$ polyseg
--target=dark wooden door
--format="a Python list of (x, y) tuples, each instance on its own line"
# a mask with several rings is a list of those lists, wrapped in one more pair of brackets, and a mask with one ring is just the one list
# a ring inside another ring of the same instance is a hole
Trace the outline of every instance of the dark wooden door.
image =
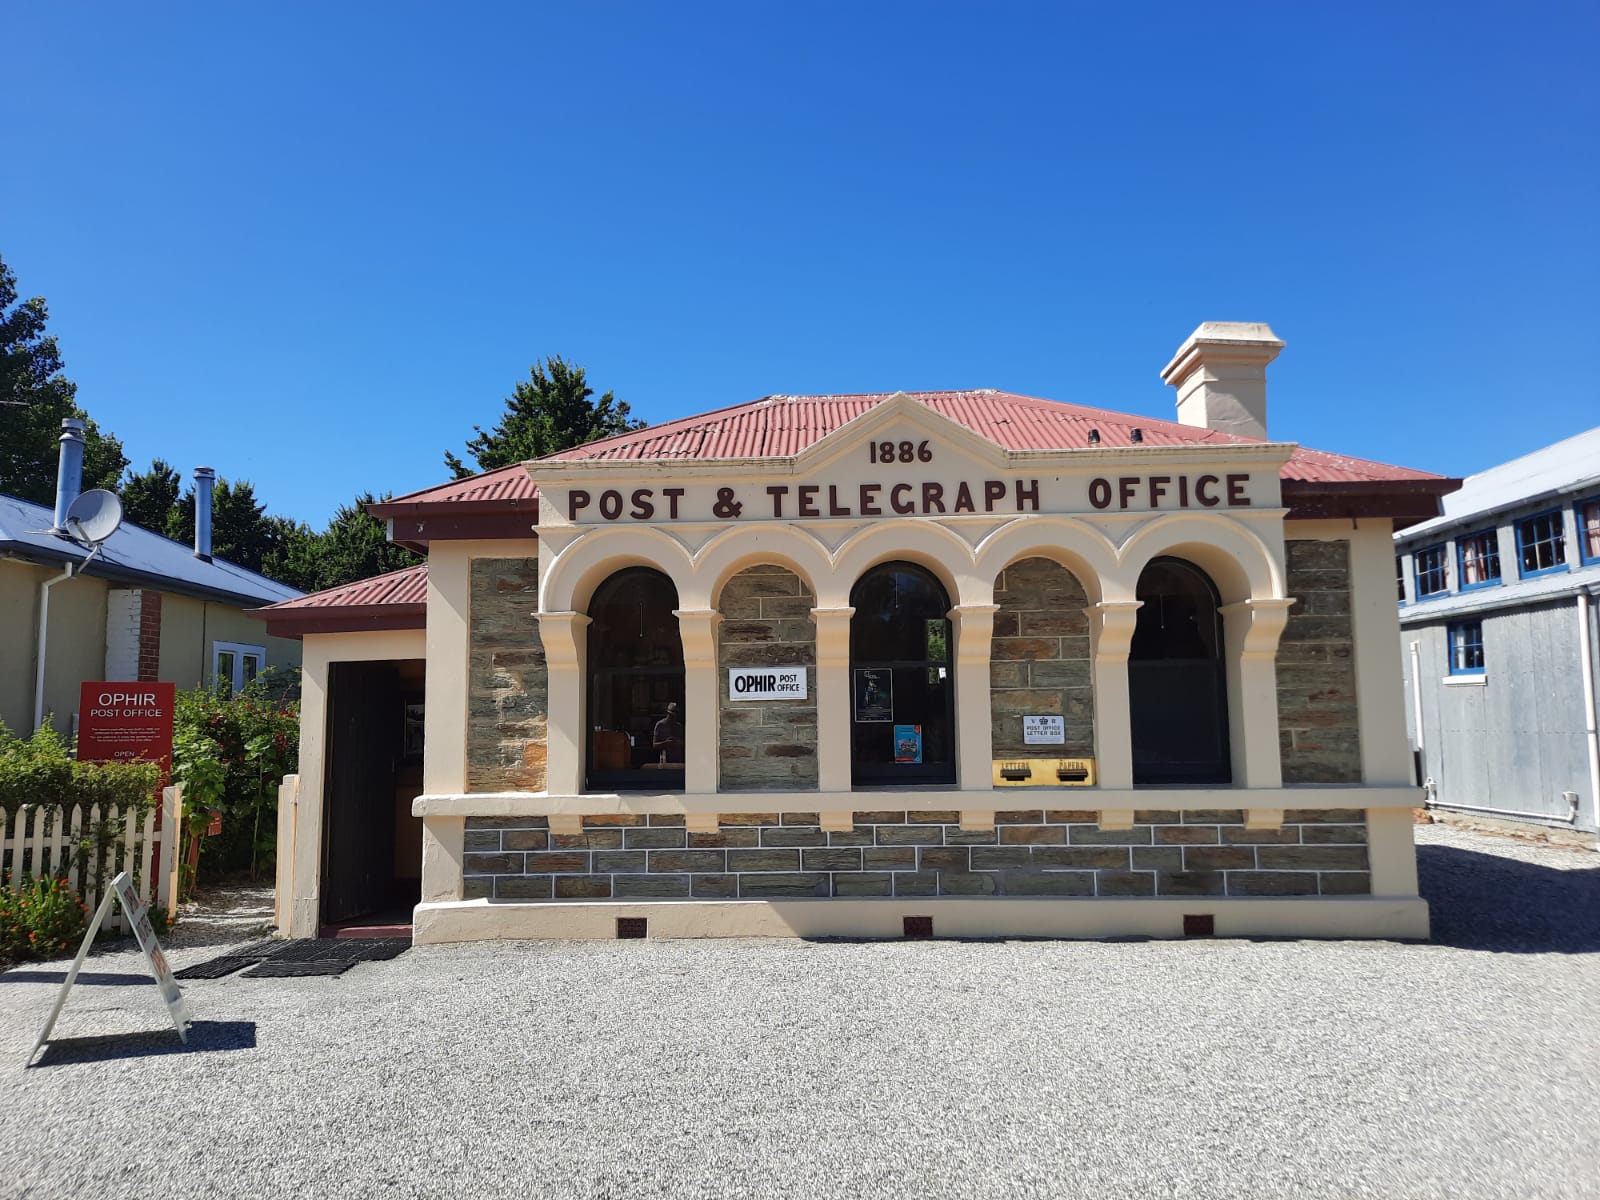
[(398, 671), (394, 663), (334, 663), (329, 670), (328, 763), (324, 791), (324, 844), (322, 882), (322, 921), (333, 924), (383, 909), (390, 902), (395, 848), (395, 788), (404, 724)]
[(1209, 578), (1193, 564), (1170, 558), (1158, 558), (1141, 575), (1137, 595), (1142, 602), (1127, 666), (1134, 784), (1222, 784), (1230, 781), (1231, 772), (1222, 630), (1217, 593)]

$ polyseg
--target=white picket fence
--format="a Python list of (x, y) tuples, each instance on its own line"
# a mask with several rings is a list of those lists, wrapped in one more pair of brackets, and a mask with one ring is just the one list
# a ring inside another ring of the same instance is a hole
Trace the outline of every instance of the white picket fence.
[[(131, 805), (122, 810), (111, 804), (103, 815), (99, 805), (83, 806), (22, 805), (12, 816), (0, 811), (0, 878), (15, 892), (30, 880), (50, 876), (65, 879), (92, 911), (112, 879), (123, 869), (132, 874), (140, 901), (159, 904), (173, 912), (178, 898), (178, 844), (182, 810), (181, 787), (164, 788), (160, 829), (154, 806), (141, 813)], [(111, 833), (103, 846), (92, 842), (86, 853), (80, 853), (80, 842), (104, 819)], [(126, 919), (116, 905), (106, 924), (114, 928), (126, 929)]]

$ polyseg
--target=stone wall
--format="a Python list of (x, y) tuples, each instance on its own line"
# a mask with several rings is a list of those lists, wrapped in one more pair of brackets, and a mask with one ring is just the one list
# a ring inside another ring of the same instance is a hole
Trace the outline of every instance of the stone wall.
[(538, 563), (536, 558), (476, 559), (471, 561), (469, 692), (467, 739), (467, 790), (473, 792), (498, 791), (543, 791), (546, 777), (547, 672), (545, 654), (535, 613), (538, 607)]
[(1362, 776), (1358, 723), (1348, 541), (1287, 540), (1287, 594), (1295, 599), (1277, 652), (1277, 687), (1282, 771), (1284, 783), (1357, 783)]
[(682, 816), (586, 816), (582, 834), (552, 835), (544, 817), (473, 817), (466, 820), (464, 898), (501, 900), (999, 896), (1025, 897), (1260, 896), (1366, 895), (1371, 891), (1364, 810), (1290, 810), (1278, 830), (1246, 830), (1241, 810), (1137, 812), (1130, 830), (1101, 830), (1094, 812), (1061, 810), (999, 812), (994, 831), (964, 832), (955, 812), (857, 812), (850, 832), (823, 832), (816, 812), (724, 814), (717, 833), (688, 833)]
[[(737, 574), (724, 587), (720, 602), (722, 620), (718, 628), (718, 660), (720, 789), (728, 791), (769, 790), (816, 790), (818, 782), (815, 625), (809, 617), (816, 600), (805, 583), (797, 574), (778, 566), (756, 566)], [(728, 667), (807, 666), (808, 699), (731, 701), (728, 694)]]
[[(1009, 565), (996, 581), (994, 595), (999, 611), (995, 614), (990, 669), (992, 743), (994, 756), (1092, 756), (1094, 752), (1094, 718), (1087, 597), (1082, 586), (1067, 568), (1044, 558), (1029, 558)], [(1062, 747), (1028, 746), (1023, 743), (1022, 720), (1023, 715), (1064, 715), (1066, 742)]]

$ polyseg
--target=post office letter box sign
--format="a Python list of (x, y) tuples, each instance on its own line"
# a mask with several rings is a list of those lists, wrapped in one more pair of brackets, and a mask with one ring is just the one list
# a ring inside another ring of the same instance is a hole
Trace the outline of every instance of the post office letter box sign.
[(768, 700), (805, 700), (808, 694), (807, 669), (803, 666), (782, 667), (729, 668), (729, 699), (733, 701)]
[(1028, 715), (1022, 717), (1023, 725), (1024, 744), (1033, 745), (1059, 745), (1065, 743), (1063, 716), (1041, 715)]

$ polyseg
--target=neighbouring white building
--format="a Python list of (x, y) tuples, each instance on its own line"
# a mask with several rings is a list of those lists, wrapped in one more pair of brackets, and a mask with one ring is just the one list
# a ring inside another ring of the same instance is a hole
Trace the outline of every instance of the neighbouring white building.
[(1596, 831), (1600, 768), (1596, 729), (1597, 641), (1596, 595), (1600, 593), (1600, 433), (1599, 427), (1470, 477), (1444, 501), (1442, 515), (1395, 535), (1402, 646), (1407, 664), (1408, 724), (1430, 803), (1444, 809)]

